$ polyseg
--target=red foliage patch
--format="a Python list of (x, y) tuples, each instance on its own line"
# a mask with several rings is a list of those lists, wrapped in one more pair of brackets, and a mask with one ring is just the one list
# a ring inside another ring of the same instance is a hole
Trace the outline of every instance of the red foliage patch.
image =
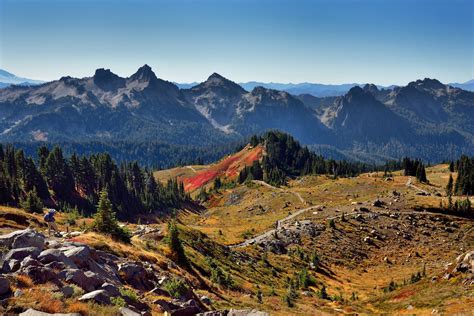
[(263, 149), (260, 145), (256, 147), (251, 149), (247, 147), (235, 154), (224, 159), (215, 165), (211, 166), (209, 169), (201, 171), (190, 177), (181, 179), (184, 184), (185, 192), (193, 191), (212, 181), (217, 177), (224, 176), (230, 179), (236, 177), (243, 168), (252, 164), (254, 160), (258, 160), (262, 157)]

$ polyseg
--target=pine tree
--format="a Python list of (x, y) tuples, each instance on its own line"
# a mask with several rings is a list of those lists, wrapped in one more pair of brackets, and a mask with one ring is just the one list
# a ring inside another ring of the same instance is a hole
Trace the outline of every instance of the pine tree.
[(187, 263), (187, 260), (184, 249), (181, 242), (179, 235), (179, 232), (176, 224), (175, 221), (170, 221), (168, 224), (168, 235), (167, 237), (168, 245), (173, 255), (178, 263), (185, 264)]
[(42, 213), (43, 205), (42, 201), (41, 200), (38, 196), (35, 188), (27, 193), (25, 199), (21, 201), (21, 207), (26, 211), (30, 213)]
[(450, 174), (447, 186), (446, 187), (446, 194), (447, 196), (451, 196), (453, 193), (453, 179), (452, 174)]
[(93, 228), (97, 231), (101, 233), (110, 235), (114, 238), (121, 240), (125, 242), (130, 242), (130, 236), (128, 232), (124, 229), (119, 226), (115, 216), (115, 212), (113, 211), (112, 204), (108, 197), (107, 191), (103, 190), (100, 194), (99, 205), (98, 203), (97, 211), (94, 217)]
[(329, 298), (327, 293), (325, 285), (323, 285), (320, 291), (319, 296), (322, 299), (327, 299)]

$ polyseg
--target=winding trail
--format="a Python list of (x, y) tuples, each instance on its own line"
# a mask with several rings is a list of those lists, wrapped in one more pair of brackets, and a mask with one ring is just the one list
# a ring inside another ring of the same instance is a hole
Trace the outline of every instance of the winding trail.
[(274, 190), (276, 190), (282, 192), (288, 192), (293, 194), (296, 195), (299, 200), (302, 204), (306, 205), (306, 201), (303, 198), (300, 193), (287, 190), (273, 186), (261, 180), (252, 180), (254, 183), (262, 185)]
[(197, 171), (198, 170), (194, 170), (196, 169), (192, 166), (187, 166), (185, 167), (191, 170), (196, 173)]
[(425, 190), (422, 189), (416, 186), (412, 183), (412, 177), (409, 177), (406, 183), (406, 186), (419, 191), (420, 192), (421, 192), (426, 195), (430, 195), (430, 193)]

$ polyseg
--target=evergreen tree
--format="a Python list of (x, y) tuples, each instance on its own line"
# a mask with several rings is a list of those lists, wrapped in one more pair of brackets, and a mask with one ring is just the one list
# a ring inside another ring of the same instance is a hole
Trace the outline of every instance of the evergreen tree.
[(130, 242), (130, 236), (127, 231), (119, 226), (116, 218), (115, 213), (112, 208), (112, 204), (108, 197), (107, 191), (103, 190), (100, 194), (99, 205), (98, 203), (97, 211), (94, 217), (93, 228), (97, 231), (101, 233), (110, 235), (115, 238), (126, 242)]
[(43, 204), (41, 200), (38, 196), (34, 187), (32, 190), (27, 193), (25, 199), (22, 200), (20, 204), (22, 208), (26, 211), (30, 213), (42, 213), (43, 208)]
[(58, 198), (62, 200), (67, 200), (71, 195), (74, 190), (74, 179), (69, 167), (66, 162), (63, 156), (62, 151), (60, 147), (56, 146), (49, 154), (45, 164), (44, 171), (48, 186), (50, 187)]
[(451, 196), (453, 193), (453, 179), (452, 174), (450, 174), (447, 186), (446, 187), (446, 194), (447, 196)]
[(449, 170), (450, 172), (454, 172), (455, 168), (454, 167), (454, 162), (452, 161), (450, 161), (449, 166)]
[(168, 245), (175, 259), (178, 263), (185, 264), (187, 263), (187, 260), (183, 246), (179, 237), (179, 232), (176, 224), (175, 221), (170, 221), (168, 224), (168, 235), (167, 237)]

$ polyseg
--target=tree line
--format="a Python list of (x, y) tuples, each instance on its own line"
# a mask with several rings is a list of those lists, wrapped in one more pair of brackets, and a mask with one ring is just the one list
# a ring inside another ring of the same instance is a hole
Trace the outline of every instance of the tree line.
[(67, 209), (77, 207), (86, 212), (91, 213), (95, 212), (101, 190), (106, 191), (113, 207), (119, 218), (132, 218), (134, 214), (150, 212), (164, 212), (171, 208), (176, 208), (191, 200), (184, 190), (184, 186), (175, 179), (171, 179), (164, 185), (156, 181), (151, 170), (142, 167), (136, 162), (122, 163), (118, 166), (108, 153), (102, 153), (87, 155), (78, 155), (74, 153), (68, 158), (64, 155), (61, 147), (56, 146), (51, 150), (43, 145), (38, 148), (36, 162), (31, 156), (27, 156), (22, 149), (16, 149), (11, 144), (4, 147), (0, 144), (0, 204), (16, 206), (23, 205), (29, 206), (32, 211), (37, 211), (40, 202), (46, 206)]
[(364, 172), (382, 170), (385, 166), (377, 166), (365, 163), (353, 161), (326, 159), (321, 155), (316, 154), (308, 149), (308, 147), (303, 146), (290, 135), (276, 131), (270, 131), (261, 136), (252, 136), (250, 140), (250, 145), (255, 146), (260, 144), (264, 145), (266, 149), (266, 153), (261, 162), (254, 162), (252, 166), (244, 168), (239, 175), (239, 183), (249, 180), (262, 180), (270, 184), (278, 186), (286, 184), (289, 177), (294, 177), (312, 174), (324, 174), (331, 175), (335, 178), (340, 177), (352, 177)]

